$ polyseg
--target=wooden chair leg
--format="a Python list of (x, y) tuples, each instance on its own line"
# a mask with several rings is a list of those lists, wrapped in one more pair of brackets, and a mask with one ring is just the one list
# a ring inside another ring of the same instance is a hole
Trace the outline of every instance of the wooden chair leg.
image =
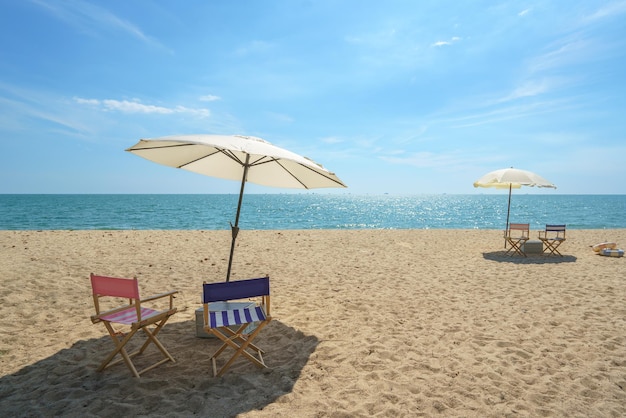
[(148, 338), (139, 350), (138, 349), (139, 353), (143, 353), (143, 352), (151, 342), (155, 343), (155, 344), (161, 351), (165, 356), (171, 357), (167, 351), (158, 340), (156, 337), (163, 327), (169, 318), (169, 315), (157, 323), (153, 331), (150, 331), (147, 326), (142, 328), (146, 334)]
[[(231, 330), (233, 329), (226, 327), (222, 329), (225, 331), (233, 337), (237, 337), (239, 340), (244, 341), (246, 337), (244, 333), (243, 332), (249, 325), (250, 324), (245, 324), (236, 331)], [(254, 351), (265, 353), (262, 349), (255, 345), (251, 343), (249, 343), (249, 348), (256, 350)]]
[[(118, 338), (118, 334), (108, 322), (104, 322), (110, 336), (116, 347), (105, 359), (97, 370), (101, 371), (108, 367), (115, 365), (123, 361), (131, 371), (134, 376), (138, 378), (142, 374), (166, 362), (170, 361), (175, 362), (175, 360), (163, 345), (156, 337), (169, 318), (169, 316), (159, 322), (153, 331), (146, 327), (132, 329), (121, 339)], [(153, 343), (161, 353), (164, 358), (158, 362), (138, 371), (131, 359), (133, 357), (144, 352), (144, 351), (150, 343)], [(148, 338), (140, 348), (130, 353), (127, 352), (126, 345), (139, 330), (142, 329)], [(123, 358), (112, 361), (118, 353)]]
[(547, 241), (545, 242), (546, 248), (544, 252), (547, 252), (547, 255), (551, 255), (552, 253), (552, 246), (550, 242)]
[[(145, 328), (144, 331), (148, 338), (147, 344), (148, 341), (153, 343), (157, 347), (164, 357), (165, 357), (170, 361), (175, 362), (174, 358), (173, 358), (167, 350), (162, 344), (156, 337), (157, 332), (153, 331), (148, 330), (150, 329)], [(141, 353), (144, 350), (140, 350)], [(144, 346), (146, 345), (144, 342)]]
[(505, 253), (505, 255), (510, 255), (508, 254), (515, 251), (515, 244), (513, 240), (509, 239), (506, 241), (509, 243), (509, 247)]
[(518, 243), (518, 253), (523, 256), (526, 257), (527, 257), (526, 253), (525, 252), (522, 248), (527, 241), (528, 240), (523, 240)]
[(526, 257), (526, 255), (524, 251), (523, 251), (521, 247), (521, 246), (527, 241), (510, 239), (511, 240), (508, 240), (510, 247), (505, 254), (505, 255), (509, 255), (510, 254), (511, 256), (517, 254)]
[[(125, 348), (126, 345), (138, 330), (132, 330), (124, 336), (124, 338), (120, 340), (117, 334), (109, 322), (104, 322), (105, 325), (116, 347), (105, 359), (97, 370), (102, 371), (106, 368), (117, 364), (121, 361), (123, 361), (131, 371), (135, 377), (139, 377), (139, 374), (131, 360), (132, 354), (128, 354)], [(112, 362), (113, 358), (118, 354), (123, 358)]]
[(562, 241), (554, 240), (546, 240), (544, 241), (543, 241), (546, 247), (544, 251), (544, 253), (549, 252), (548, 255), (558, 255), (562, 257), (564, 256), (559, 252), (557, 248), (558, 248)]
[[(220, 328), (211, 330), (216, 336), (222, 340), (223, 344), (211, 357), (214, 377), (222, 376), (238, 357), (243, 356), (258, 367), (263, 368), (267, 367), (264, 362), (262, 355), (265, 352), (251, 343), (257, 335), (267, 323), (266, 321), (260, 323), (252, 333), (246, 336), (241, 333), (249, 324), (243, 324), (236, 332), (227, 327)], [(216, 362), (219, 355), (228, 347), (232, 348), (236, 351), (218, 371)], [(249, 348), (257, 352), (258, 358), (246, 350)]]

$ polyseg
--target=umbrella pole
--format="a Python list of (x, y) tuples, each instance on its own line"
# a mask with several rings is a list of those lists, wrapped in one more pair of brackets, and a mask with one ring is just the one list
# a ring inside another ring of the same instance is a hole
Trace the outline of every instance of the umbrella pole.
[(245, 185), (247, 178), (247, 174), (249, 166), (249, 154), (246, 154), (246, 158), (239, 196), (235, 222), (234, 226), (231, 222), (231, 227), (232, 237), (231, 246), (227, 271), (226, 282), (229, 282), (232, 264), (235, 246), (235, 242), (239, 231), (239, 227), (238, 226), (244, 191)]
[(510, 213), (511, 195), (512, 187), (512, 183), (509, 183), (509, 190), (508, 203), (507, 214), (505, 230), (505, 236), (504, 247), (506, 250), (506, 243), (507, 243), (506, 239), (506, 235), (508, 232), (509, 219)]

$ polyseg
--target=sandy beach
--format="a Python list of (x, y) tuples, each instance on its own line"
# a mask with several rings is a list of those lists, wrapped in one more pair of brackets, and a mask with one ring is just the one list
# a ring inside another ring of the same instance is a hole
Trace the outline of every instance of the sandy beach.
[[(503, 256), (502, 231), (454, 230), (386, 230), (240, 231), (231, 280), (270, 275), (273, 320), (257, 339), (269, 368), (262, 370), (241, 359), (223, 378), (212, 378), (209, 354), (219, 345), (216, 339), (196, 338), (195, 310), (200, 307), (201, 283), (225, 280), (231, 231), (0, 231), (0, 411), (3, 416), (121, 417), (126, 416), (288, 417), (433, 416), (492, 417), (626, 417), (626, 260), (596, 255), (589, 246), (604, 241), (614, 241), (626, 248), (626, 229), (612, 230), (569, 230), (559, 258), (531, 254), (528, 258)], [(176, 359), (135, 379), (122, 363), (99, 373), (95, 370), (113, 346), (103, 326), (89, 321), (94, 311), (88, 274), (139, 278), (143, 296), (177, 288), (179, 310), (159, 336)]]

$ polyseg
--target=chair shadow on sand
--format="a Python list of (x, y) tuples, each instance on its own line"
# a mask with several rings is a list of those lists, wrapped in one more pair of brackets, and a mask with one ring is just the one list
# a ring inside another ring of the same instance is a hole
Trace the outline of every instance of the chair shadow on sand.
[(551, 256), (540, 254), (528, 254), (527, 257), (519, 256), (515, 255), (511, 256), (510, 254), (503, 250), (504, 251), (484, 252), (483, 255), (484, 259), (492, 261), (513, 263), (516, 264), (555, 264), (576, 262), (577, 258), (574, 256), (564, 254), (562, 257), (558, 256)]
[[(305, 334), (274, 319), (255, 340), (266, 351), (265, 358), (269, 369), (260, 369), (244, 359), (238, 359), (222, 378), (213, 378), (209, 356), (221, 344), (217, 338), (197, 338), (195, 321), (173, 322), (168, 324), (158, 336), (177, 362), (168, 362), (148, 372), (136, 379), (122, 362), (100, 372), (95, 369), (114, 346), (108, 335), (97, 338), (77, 341), (70, 347), (25, 367), (14, 373), (0, 377), (0, 410), (6, 416), (108, 416), (112, 417), (145, 415), (150, 416), (196, 416), (230, 417), (249, 411), (262, 409), (282, 396), (291, 392), (303, 369), (319, 342), (317, 337)], [(133, 359), (141, 367), (142, 356), (146, 356), (146, 363), (160, 353), (151, 346), (145, 353)]]

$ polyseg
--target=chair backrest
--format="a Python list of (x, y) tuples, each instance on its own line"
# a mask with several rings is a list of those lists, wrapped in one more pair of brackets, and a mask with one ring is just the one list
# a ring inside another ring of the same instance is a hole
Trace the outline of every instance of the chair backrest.
[(545, 232), (546, 234), (551, 233), (553, 236), (565, 238), (566, 225), (564, 224), (557, 224), (559, 225), (551, 224), (547, 224), (545, 228)]
[(100, 297), (124, 298), (128, 298), (128, 304), (109, 311), (107, 312), (112, 312), (122, 310), (134, 306), (138, 321), (142, 319), (139, 291), (137, 278), (130, 279), (124, 278), (118, 278), (102, 276), (97, 276), (92, 273), (90, 276), (91, 280), (93, 297), (96, 316), (92, 316), (92, 321), (97, 321), (96, 317), (101, 314)]
[(530, 225), (527, 223), (510, 223), (509, 226), (509, 230), (507, 231), (507, 235), (510, 236), (512, 235), (513, 231), (517, 231), (523, 237), (529, 237), (529, 233)]
[(270, 292), (269, 283), (269, 276), (260, 278), (241, 280), (229, 282), (207, 283), (203, 283), (203, 303), (233, 300), (261, 296), (269, 296)]
[(130, 279), (101, 276), (97, 276), (92, 273), (91, 276), (92, 291), (94, 296), (108, 296), (132, 299), (140, 299), (139, 292), (138, 282), (136, 278)]

